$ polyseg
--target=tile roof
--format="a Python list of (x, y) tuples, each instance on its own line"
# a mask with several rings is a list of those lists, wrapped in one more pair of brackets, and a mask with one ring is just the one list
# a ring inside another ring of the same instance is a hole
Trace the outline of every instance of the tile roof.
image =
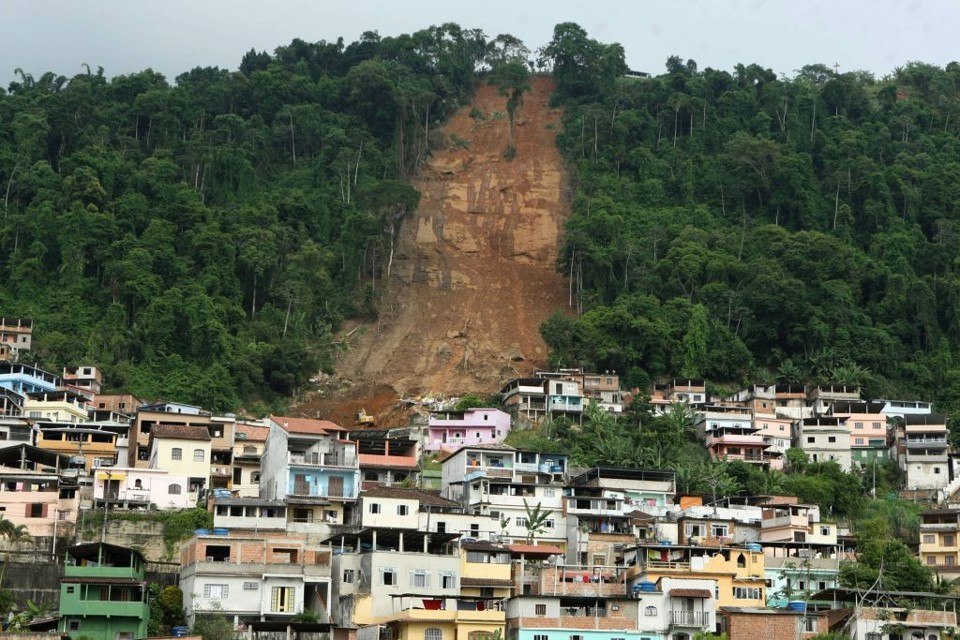
[(676, 589), (671, 589), (668, 594), (673, 597), (705, 598), (710, 598), (712, 594), (709, 589), (701, 589), (680, 588)]
[(787, 496), (773, 495), (771, 496), (767, 496), (757, 504), (762, 505), (795, 505), (799, 503), (797, 496)]
[(456, 507), (460, 505), (457, 502), (443, 498), (436, 492), (426, 491), (414, 488), (390, 487), (377, 487), (363, 491), (362, 497), (367, 498), (378, 498), (376, 497), (413, 500), (418, 500), (421, 505), (443, 507)]
[(564, 553), (560, 548), (550, 545), (511, 544), (507, 546), (511, 553), (520, 554), (560, 555)]
[(205, 426), (178, 425), (160, 424), (152, 429), (151, 434), (152, 438), (163, 438), (204, 441), (210, 441), (211, 439), (209, 432)]
[(251, 425), (237, 424), (235, 428), (235, 433), (240, 434), (245, 434), (246, 436), (245, 441), (266, 441), (269, 433), (269, 427), (264, 427)]
[(513, 587), (513, 580), (505, 579), (480, 578), (461, 577), (460, 582), (463, 587)]
[(326, 433), (344, 431), (344, 429), (332, 421), (284, 416), (274, 416), (272, 415), (268, 418), (290, 433), (295, 433), (317, 435), (326, 435)]

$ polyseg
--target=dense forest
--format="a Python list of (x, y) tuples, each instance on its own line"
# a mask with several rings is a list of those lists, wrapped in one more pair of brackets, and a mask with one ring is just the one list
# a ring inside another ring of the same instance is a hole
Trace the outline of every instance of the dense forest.
[(374, 315), (380, 278), (395, 224), (418, 205), (419, 195), (403, 181), (425, 159), (431, 144), (444, 144), (433, 128), (471, 96), (478, 74), (511, 57), (517, 41), (509, 36), (489, 39), (482, 32), (448, 24), (389, 39), (370, 32), (351, 44), (294, 41), (270, 54), (250, 50), (237, 69), (195, 68), (170, 82), (152, 70), (108, 79), (101, 68), (70, 77), (22, 72), (0, 97), (0, 313), (36, 318), (38, 350), (26, 356), (55, 372), (65, 363), (91, 363), (103, 368), (110, 388), (124, 388), (148, 398), (169, 397), (217, 409), (270, 405), (298, 391), (317, 370), (331, 368), (332, 332), (344, 318)]
[(730, 72), (698, 67), (697, 62), (670, 57), (664, 75), (626, 78), (622, 47), (592, 41), (577, 24), (560, 24), (546, 49), (558, 87), (555, 99), (565, 110), (565, 126), (557, 139), (572, 167), (576, 184), (561, 269), (570, 275), (582, 316), (556, 316), (542, 328), (557, 363), (617, 370), (641, 388), (657, 377), (680, 375), (738, 384), (748, 381), (827, 381), (860, 384), (868, 397), (903, 394), (936, 400), (940, 410), (960, 408), (960, 63), (943, 68), (912, 62), (879, 80), (868, 73), (810, 65), (785, 78), (757, 65), (739, 65)]

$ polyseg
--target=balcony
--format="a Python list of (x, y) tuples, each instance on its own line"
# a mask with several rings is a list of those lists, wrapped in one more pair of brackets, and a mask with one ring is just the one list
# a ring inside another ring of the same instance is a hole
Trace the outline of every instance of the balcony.
[(81, 615), (88, 616), (145, 618), (149, 617), (149, 606), (144, 602), (97, 600), (81, 600), (73, 602), (61, 604), (61, 615)]
[(712, 447), (716, 445), (744, 445), (757, 447), (761, 449), (766, 446), (763, 440), (763, 436), (756, 434), (720, 434), (718, 435), (712, 435), (707, 438), (707, 446)]
[[(560, 565), (541, 567), (538, 579), (540, 595), (604, 597), (626, 596), (626, 568), (621, 566), (591, 566)], [(524, 578), (536, 576), (530, 574)]]
[(934, 449), (947, 446), (947, 437), (938, 438), (923, 438), (922, 439), (912, 438), (906, 440), (906, 445), (908, 449), (923, 448), (929, 448)]
[(333, 499), (338, 500), (353, 500), (357, 499), (357, 491), (344, 489), (340, 490), (335, 489), (331, 491), (326, 487), (319, 487), (315, 488), (296, 486), (288, 496), (289, 500), (308, 500), (310, 499), (323, 500)]
[(806, 530), (811, 526), (808, 515), (778, 515), (773, 517), (764, 517), (761, 522), (761, 527), (765, 529), (782, 528), (780, 527), (800, 528)]
[(550, 411), (561, 412), (574, 412), (578, 413), (583, 411), (583, 398), (578, 396), (561, 396), (551, 395), (548, 399), (548, 406)]
[(956, 522), (944, 523), (921, 523), (920, 528), (921, 533), (930, 532), (945, 532), (950, 533), (960, 531), (960, 523)]
[(288, 464), (292, 466), (315, 467), (336, 467), (357, 468), (357, 457), (343, 456), (334, 454), (316, 453), (296, 453), (290, 452), (288, 455)]
[(702, 628), (709, 624), (709, 612), (703, 611), (679, 610), (674, 610), (670, 612), (670, 625), (673, 627), (691, 627)]
[(306, 577), (329, 578), (332, 572), (329, 564), (276, 563), (246, 562), (236, 563), (229, 559), (225, 561), (211, 561), (207, 560), (195, 562), (194, 569), (196, 575), (212, 575), (216, 576), (237, 575), (263, 575), (302, 576)]
[(219, 466), (211, 466), (210, 475), (215, 478), (228, 478), (232, 477), (232, 471), (231, 467)]
[(906, 457), (906, 462), (939, 462), (946, 463), (948, 459), (948, 454), (946, 448), (939, 450), (922, 450), (908, 451)]

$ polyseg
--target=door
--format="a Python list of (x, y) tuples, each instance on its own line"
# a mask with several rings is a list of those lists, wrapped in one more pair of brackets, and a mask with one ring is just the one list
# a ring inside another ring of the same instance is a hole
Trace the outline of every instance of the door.
[(342, 497), (344, 485), (343, 478), (338, 476), (330, 476), (328, 484), (328, 497)]
[(309, 483), (305, 474), (295, 474), (294, 481), (294, 495), (301, 495), (305, 496), (310, 495)]
[(115, 500), (118, 498), (120, 486), (120, 480), (107, 480), (106, 485), (106, 499), (111, 500)]

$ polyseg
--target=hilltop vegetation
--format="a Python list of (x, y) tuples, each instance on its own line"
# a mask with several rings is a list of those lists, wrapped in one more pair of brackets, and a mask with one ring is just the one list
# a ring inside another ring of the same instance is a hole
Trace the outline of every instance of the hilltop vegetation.
[(417, 206), (419, 194), (403, 181), (440, 141), (431, 129), (470, 97), (479, 72), (512, 57), (513, 38), (487, 39), (483, 33), (449, 24), (390, 39), (370, 32), (351, 44), (295, 41), (270, 53), (249, 51), (236, 71), (198, 67), (170, 81), (150, 70), (109, 80), (99, 68), (68, 78), (48, 73), (38, 77), (18, 70), (20, 79), (0, 94), (0, 313), (36, 318), (38, 363), (54, 372), (65, 363), (88, 362), (103, 367), (109, 385), (149, 397), (170, 397), (216, 409), (278, 401), (296, 392), (317, 369), (331, 369), (331, 332), (344, 318), (374, 315), (378, 290), (396, 223)]
[(552, 56), (558, 90), (555, 99), (565, 110), (565, 126), (557, 140), (575, 172), (575, 190), (561, 269), (572, 276), (582, 315), (576, 320), (557, 315), (542, 328), (557, 364), (619, 370), (631, 384), (643, 386), (656, 377), (680, 375), (733, 383), (774, 379), (792, 382), (823, 380), (862, 385), (867, 397), (907, 393), (936, 401), (940, 408), (956, 408), (960, 399), (960, 117), (960, 63), (944, 68), (913, 62), (880, 79), (864, 72), (843, 72), (815, 63), (785, 78), (757, 65), (739, 65), (731, 72), (699, 68), (695, 61), (670, 57), (665, 74), (644, 78), (624, 78), (623, 49), (591, 40), (577, 25), (561, 24), (545, 52)]

